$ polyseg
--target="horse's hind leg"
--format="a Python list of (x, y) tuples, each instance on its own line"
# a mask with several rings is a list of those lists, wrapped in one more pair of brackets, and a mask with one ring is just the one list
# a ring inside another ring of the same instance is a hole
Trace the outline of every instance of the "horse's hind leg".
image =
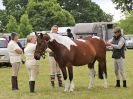
[(95, 60), (93, 63), (89, 63), (88, 66), (89, 69), (90, 67), (90, 80), (89, 84), (88, 89), (92, 89), (90, 88), (94, 87), (94, 79), (95, 75), (94, 66)]
[(71, 64), (69, 67), (68, 65), (68, 70), (70, 83), (70, 92), (73, 92), (74, 91), (74, 87), (73, 76), (73, 68)]
[(67, 79), (67, 73), (65, 65), (64, 67), (60, 67), (61, 71), (62, 71), (64, 80), (65, 82), (65, 87), (64, 85), (65, 89), (64, 90), (65, 92), (68, 91), (69, 85)]
[[(97, 61), (99, 62), (99, 75), (101, 75), (101, 76), (99, 76), (101, 79), (104, 79), (104, 88), (107, 88), (108, 85), (107, 83), (107, 70), (106, 70), (106, 59), (103, 59), (102, 60), (101, 59)], [(102, 76), (102, 77), (101, 76)]]

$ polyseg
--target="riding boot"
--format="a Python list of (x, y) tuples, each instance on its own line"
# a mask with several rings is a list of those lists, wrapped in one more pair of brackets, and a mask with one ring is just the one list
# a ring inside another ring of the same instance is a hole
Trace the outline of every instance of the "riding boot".
[(53, 87), (55, 87), (55, 82), (54, 84), (55, 76), (56, 75), (50, 75), (51, 85)]
[(30, 92), (33, 93), (35, 88), (35, 81), (29, 81)]
[(127, 87), (126, 82), (126, 80), (123, 80), (123, 87), (127, 88), (125, 87)]
[(120, 80), (116, 80), (116, 86), (114, 87), (120, 87)]
[(19, 90), (18, 85), (17, 75), (16, 77), (16, 89)]
[(12, 90), (18, 90), (18, 85), (17, 76), (12, 76), (11, 78), (12, 86)]
[(62, 82), (62, 78), (61, 74), (57, 74), (58, 81), (59, 87), (63, 87)]

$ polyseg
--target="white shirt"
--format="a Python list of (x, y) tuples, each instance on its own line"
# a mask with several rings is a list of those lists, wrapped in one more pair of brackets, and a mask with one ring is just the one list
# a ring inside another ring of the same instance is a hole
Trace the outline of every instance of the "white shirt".
[(28, 43), (25, 48), (24, 50), (24, 54), (26, 58), (26, 64), (29, 65), (38, 65), (38, 61), (34, 58), (34, 53), (36, 48), (36, 44), (30, 43)]
[(7, 46), (10, 58), (10, 63), (22, 62), (21, 61), (21, 54), (19, 54), (14, 50), (18, 49), (22, 50), (18, 45), (16, 41), (11, 40), (8, 44), (8, 48)]

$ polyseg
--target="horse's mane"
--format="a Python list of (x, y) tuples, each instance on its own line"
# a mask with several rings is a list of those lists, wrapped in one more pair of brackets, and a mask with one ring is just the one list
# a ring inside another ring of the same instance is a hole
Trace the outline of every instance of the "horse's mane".
[(77, 46), (77, 44), (68, 37), (67, 36), (63, 36), (59, 34), (53, 33), (47, 33), (50, 37), (50, 41), (51, 43), (54, 39), (55, 40), (59, 43), (63, 45), (69, 49), (70, 51), (70, 46), (72, 45)]

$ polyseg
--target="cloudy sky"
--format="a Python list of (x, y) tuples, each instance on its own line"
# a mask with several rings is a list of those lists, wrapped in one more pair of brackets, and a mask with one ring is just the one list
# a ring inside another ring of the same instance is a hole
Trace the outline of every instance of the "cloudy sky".
[(5, 8), (2, 3), (2, 0), (0, 0), (0, 9), (4, 9)]
[[(115, 22), (119, 21), (122, 17), (122, 12), (121, 14), (120, 10), (116, 10), (115, 8), (115, 4), (113, 4), (111, 0), (92, 0), (92, 1), (97, 3), (101, 8), (104, 12), (108, 13), (114, 16), (113, 19), (114, 23)], [(5, 8), (2, 3), (2, 0), (0, 0), (0, 9), (4, 9)]]
[(116, 10), (115, 8), (115, 4), (113, 4), (111, 0), (92, 0), (92, 1), (97, 3), (103, 11), (112, 15), (113, 15), (113, 21), (116, 22), (123, 18), (123, 16), (120, 10)]

